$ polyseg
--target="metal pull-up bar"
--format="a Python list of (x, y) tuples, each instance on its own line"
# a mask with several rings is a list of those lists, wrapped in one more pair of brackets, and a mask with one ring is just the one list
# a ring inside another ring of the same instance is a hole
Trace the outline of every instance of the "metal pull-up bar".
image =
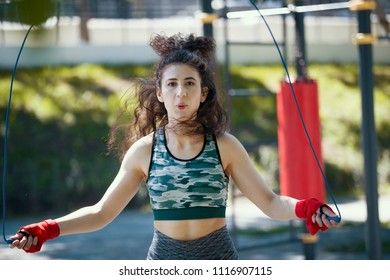
[(357, 12), (358, 26), (358, 32), (354, 38), (354, 42), (358, 45), (359, 55), (359, 83), (361, 91), (362, 101), (362, 146), (364, 157), (364, 181), (367, 209), (366, 236), (366, 249), (369, 259), (381, 259), (381, 243), (380, 226), (378, 206), (378, 191), (377, 168), (377, 137), (374, 116), (374, 99), (373, 90), (374, 86), (373, 65), (372, 44), (377, 41), (377, 37), (371, 34), (371, 12), (376, 8), (376, 2), (373, 0), (350, 0), (350, 9)]
[[(288, 5), (287, 7), (275, 8), (260, 10), (264, 17), (265, 16), (278, 15), (294, 13), (299, 13), (316, 12), (332, 10), (341, 9), (348, 9), (350, 5), (350, 2), (343, 2), (341, 3), (334, 3), (326, 4), (312, 5), (296, 6), (292, 4)], [(258, 12), (251, 10), (249, 11), (242, 11), (228, 12), (227, 17), (232, 19), (237, 18), (258, 17)]]
[[(376, 7), (376, 2), (373, 0), (352, 0), (347, 2), (317, 5), (299, 6), (291, 5), (282, 8), (268, 9), (261, 10), (261, 13), (266, 16), (289, 14), (296, 14), (341, 9), (349, 9), (357, 13), (358, 27), (358, 32), (352, 39), (359, 49), (359, 81), (362, 99), (362, 146), (364, 157), (364, 182), (367, 208), (366, 237), (366, 248), (369, 259), (381, 259), (381, 242), (378, 203), (377, 157), (377, 140), (374, 116), (374, 103), (373, 90), (374, 86), (372, 44), (382, 39), (390, 39), (390, 33), (379, 37), (371, 34), (371, 13)], [(247, 11), (227, 12), (226, 17), (230, 19), (253, 17), (258, 17), (258, 12), (253, 10)]]

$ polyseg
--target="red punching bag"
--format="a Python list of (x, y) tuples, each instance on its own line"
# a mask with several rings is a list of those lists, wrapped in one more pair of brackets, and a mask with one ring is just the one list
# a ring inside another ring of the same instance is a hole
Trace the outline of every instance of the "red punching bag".
[[(321, 201), (325, 201), (325, 184), (303, 126), (290, 86), (289, 82), (282, 82), (280, 91), (277, 95), (278, 138), (280, 169), (280, 183), (281, 195), (285, 195), (293, 197), (297, 199), (316, 198)], [(305, 124), (318, 159), (323, 168), (323, 163), (321, 150), (320, 127), (318, 96), (318, 87), (316, 81), (311, 80), (309, 81), (297, 81), (292, 83), (301, 112)]]

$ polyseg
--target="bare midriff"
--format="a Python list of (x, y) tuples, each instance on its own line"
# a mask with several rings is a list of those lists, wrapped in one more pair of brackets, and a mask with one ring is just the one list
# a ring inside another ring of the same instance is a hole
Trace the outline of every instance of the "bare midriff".
[(155, 229), (168, 236), (171, 238), (178, 240), (194, 240), (200, 238), (209, 234), (221, 228), (226, 225), (226, 218), (212, 218), (210, 219), (205, 219), (183, 220), (174, 220), (170, 221), (160, 220), (155, 221), (154, 224)]

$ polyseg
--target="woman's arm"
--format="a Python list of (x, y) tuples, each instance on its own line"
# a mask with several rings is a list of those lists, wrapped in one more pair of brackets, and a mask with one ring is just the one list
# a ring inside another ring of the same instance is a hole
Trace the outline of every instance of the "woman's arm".
[(224, 135), (218, 138), (218, 144), (220, 151), (223, 164), (226, 171), (242, 193), (269, 217), (274, 219), (285, 220), (297, 219), (295, 211), (297, 200), (293, 198), (284, 196), (280, 196), (273, 192), (271, 188), (266, 184), (261, 176), (254, 166), (252, 160), (240, 142), (233, 136), (227, 133), (224, 134)]
[[(94, 231), (102, 228), (111, 222), (125, 207), (136, 194), (142, 182), (146, 177), (147, 171), (149, 167), (151, 152), (151, 137), (146, 136), (135, 143), (127, 152), (121, 164), (119, 171), (111, 184), (106, 191), (102, 198), (94, 205), (82, 208), (62, 217), (55, 219), (53, 223), (58, 225), (60, 235), (64, 235), (81, 233)], [(18, 233), (11, 238), (16, 239), (10, 246), (27, 249), (32, 245), (35, 246), (37, 243), (37, 237), (32, 235), (23, 237), (23, 234)], [(27, 228), (26, 232), (29, 233)]]
[(55, 219), (59, 226), (61, 235), (80, 233), (94, 231), (102, 228), (111, 222), (119, 214), (135, 195), (143, 179), (143, 176), (132, 168), (131, 158), (125, 158), (124, 165), (120, 169), (114, 180), (99, 202), (94, 205), (82, 208), (65, 216)]
[(146, 178), (145, 170), (147, 170), (150, 159), (150, 155), (151, 149), (146, 140), (142, 139), (133, 145), (126, 154), (122, 162), (120, 169), (115, 178), (99, 202), (94, 205), (80, 209), (70, 214), (55, 220), (58, 224), (60, 228), (61, 235), (87, 232), (97, 230), (109, 224), (114, 218), (118, 216), (135, 195), (137, 192), (141, 183)]
[(242, 193), (267, 215), (272, 219), (287, 220), (302, 218), (306, 220), (306, 226), (310, 233), (314, 234), (320, 229), (323, 231), (333, 226), (337, 226), (339, 222), (327, 219), (327, 216), (334, 217), (338, 216), (327, 205), (313, 198), (298, 200), (292, 197), (276, 195), (266, 184), (254, 166), (247, 152), (238, 140), (230, 134), (226, 134), (218, 138), (218, 143), (222, 160), (226, 173), (230, 176)]

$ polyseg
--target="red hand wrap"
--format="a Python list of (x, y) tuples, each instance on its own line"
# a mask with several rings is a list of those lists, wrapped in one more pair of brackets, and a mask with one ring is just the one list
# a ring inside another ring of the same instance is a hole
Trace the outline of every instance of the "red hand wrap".
[(24, 249), (24, 251), (28, 253), (32, 253), (39, 252), (44, 242), (55, 238), (59, 236), (60, 232), (60, 230), (58, 224), (54, 220), (48, 219), (50, 220), (45, 220), (39, 223), (37, 223), (25, 226), (20, 228), (20, 230), (28, 232), (28, 234), (34, 237), (38, 237), (38, 241), (36, 246), (32, 245), (29, 249)]
[(319, 227), (317, 223), (313, 223), (312, 220), (312, 216), (317, 212), (318, 208), (325, 206), (331, 210), (330, 207), (314, 198), (310, 198), (312, 199), (308, 199), (300, 200), (296, 205), (295, 212), (298, 218), (301, 218), (306, 219), (306, 226), (309, 232), (313, 235), (317, 233), (320, 228), (323, 232), (324, 231), (328, 229), (324, 224), (322, 227)]

